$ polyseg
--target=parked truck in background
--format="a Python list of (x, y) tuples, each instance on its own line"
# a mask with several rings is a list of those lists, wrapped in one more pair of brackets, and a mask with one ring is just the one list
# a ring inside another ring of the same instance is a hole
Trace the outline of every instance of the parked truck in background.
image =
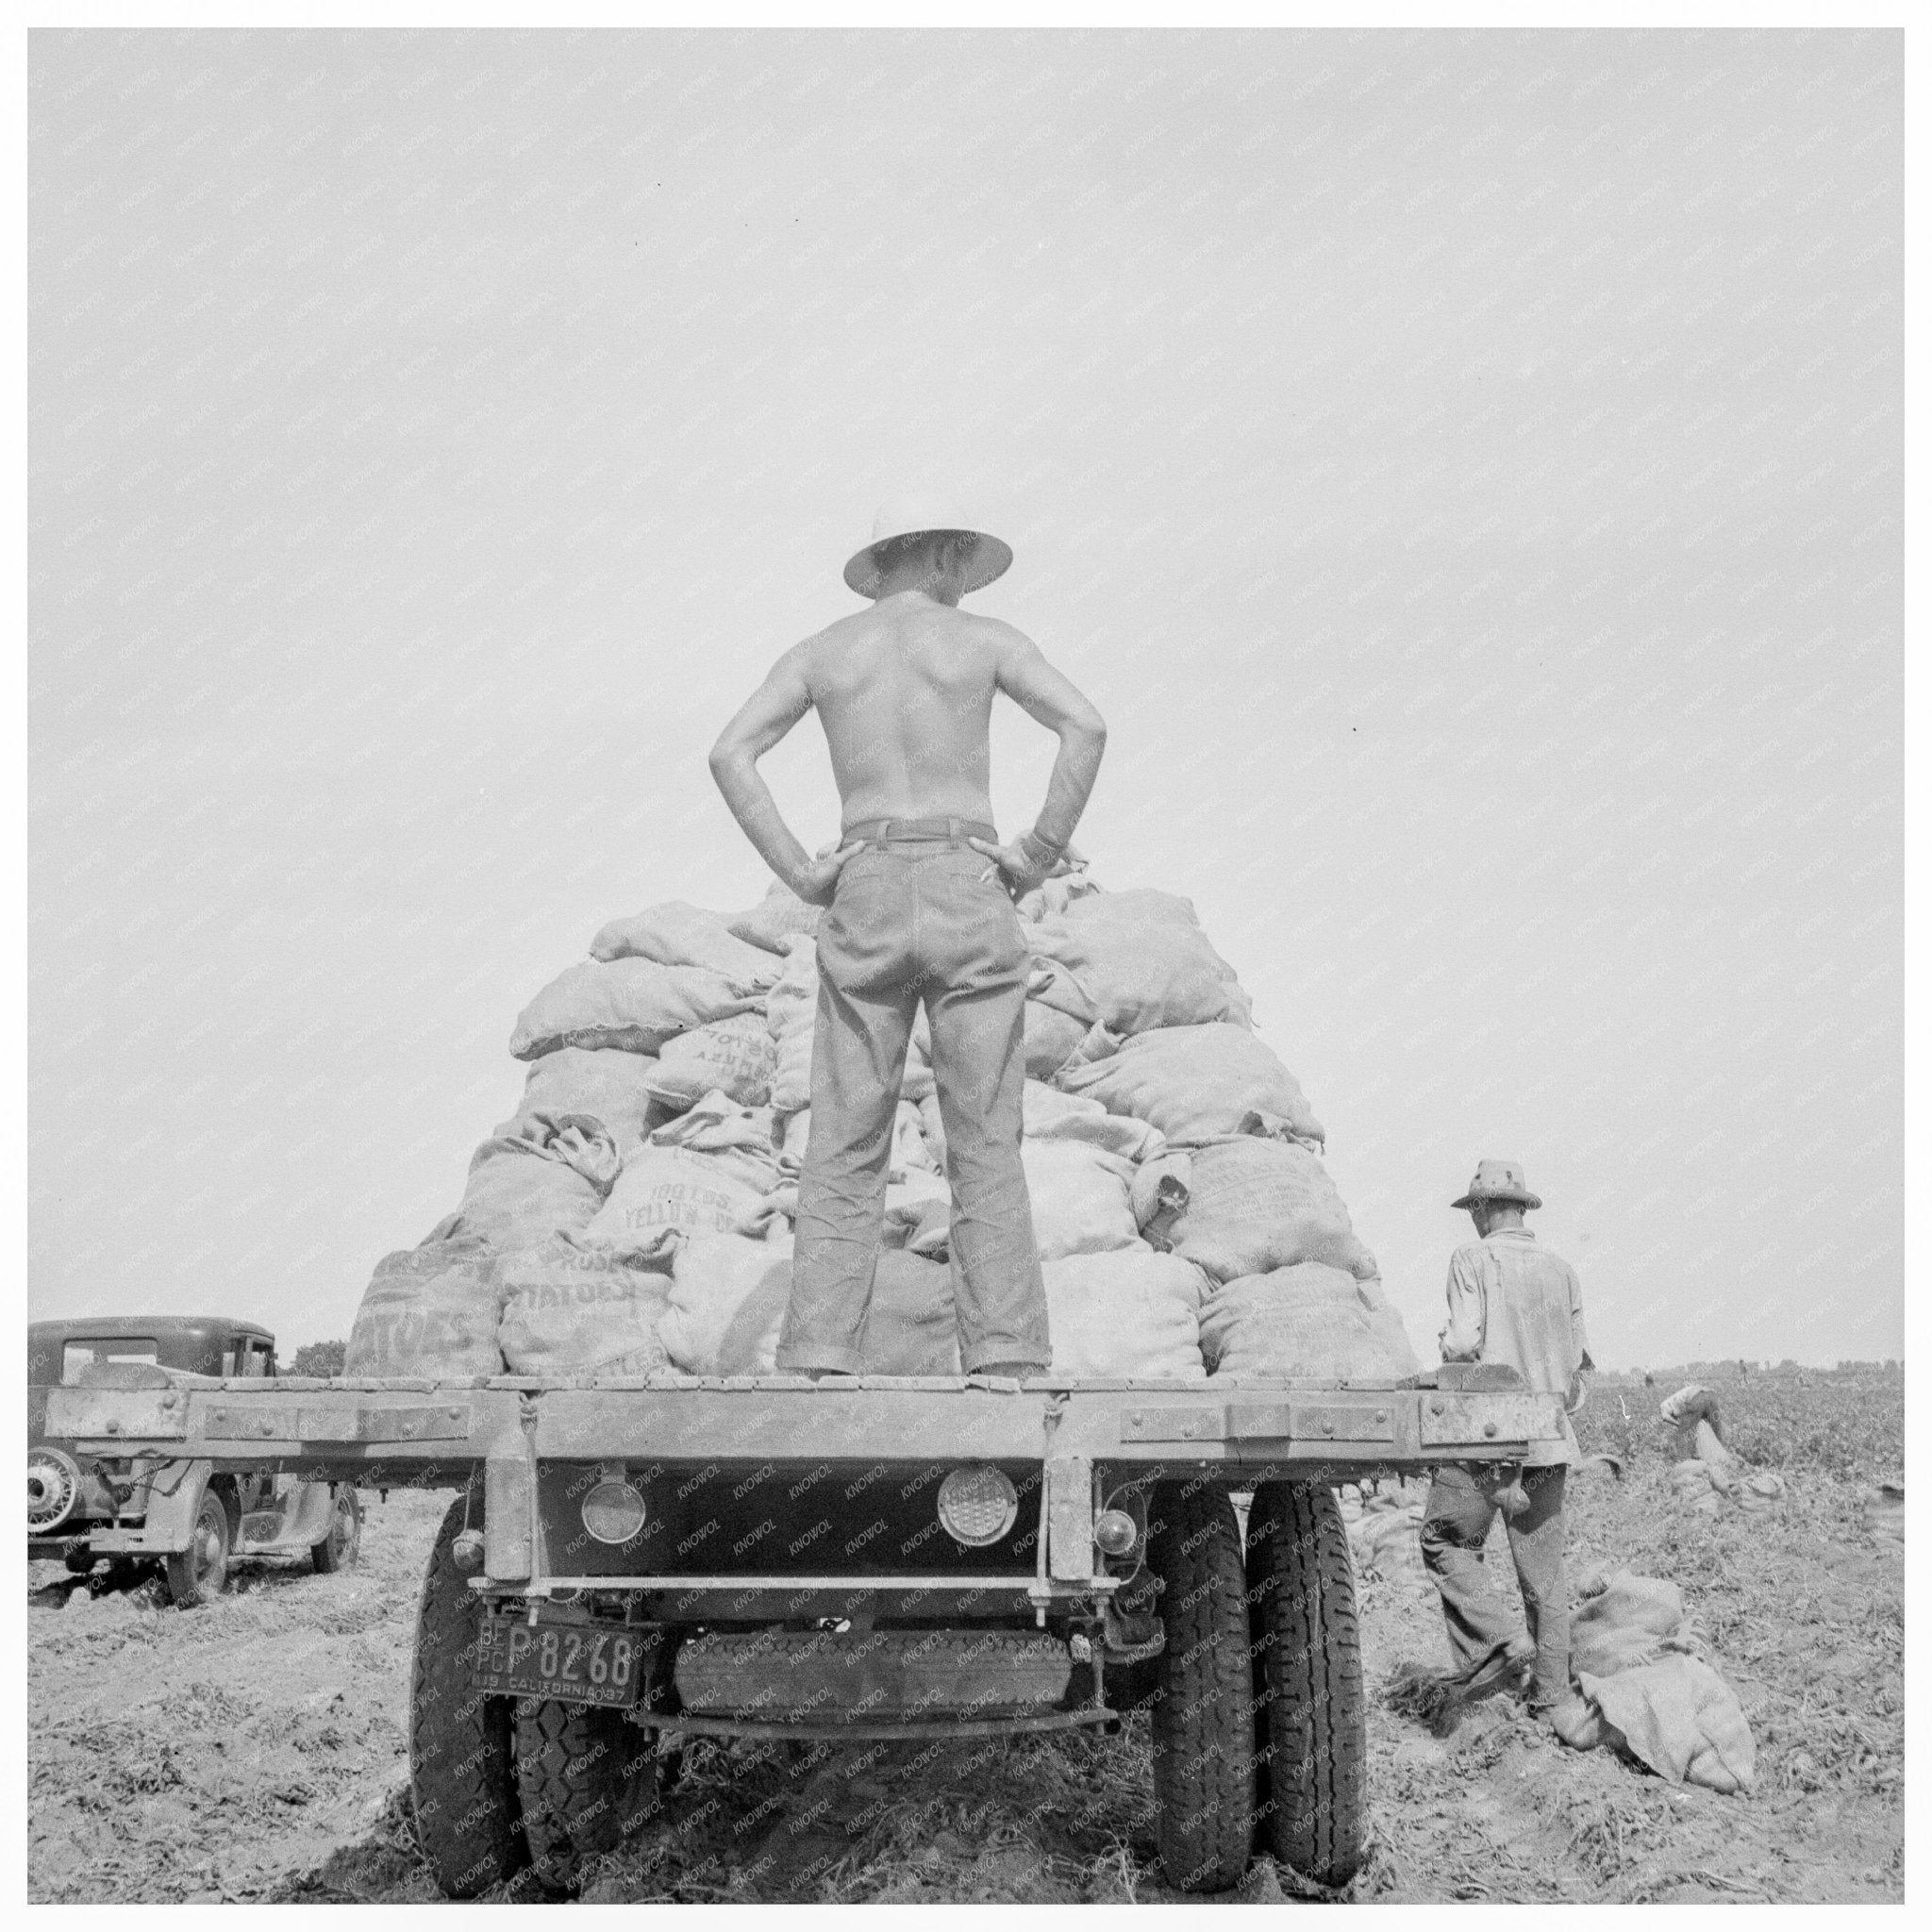
[(275, 1337), (260, 1325), (219, 1317), (115, 1316), (39, 1322), (28, 1326), (27, 1444), (27, 1557), (60, 1560), (79, 1575), (100, 1565), (159, 1567), (176, 1606), (197, 1605), (224, 1589), (233, 1557), (308, 1554), (318, 1573), (353, 1565), (359, 1542), (362, 1509), (353, 1484), (316, 1483), (258, 1463), (215, 1469), (207, 1458), (171, 1459), (164, 1469), (138, 1463), (114, 1443), (85, 1451), (48, 1423), (49, 1395), (88, 1376), (105, 1382), (162, 1373), (185, 1387), (233, 1382), (258, 1389), (275, 1375)]

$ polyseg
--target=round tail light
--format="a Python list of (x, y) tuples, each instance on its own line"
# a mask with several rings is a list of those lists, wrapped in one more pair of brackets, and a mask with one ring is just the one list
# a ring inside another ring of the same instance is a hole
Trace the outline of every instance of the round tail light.
[(643, 1527), (646, 1513), (643, 1494), (627, 1481), (607, 1480), (599, 1483), (588, 1492), (581, 1507), (581, 1517), (588, 1534), (606, 1544), (623, 1544), (634, 1539)]
[(1018, 1498), (1013, 1483), (997, 1468), (986, 1465), (953, 1470), (941, 1484), (937, 1497), (940, 1524), (957, 1542), (973, 1548), (997, 1541), (1010, 1530), (1017, 1517)]
[(1138, 1541), (1138, 1527), (1132, 1515), (1124, 1510), (1109, 1508), (1101, 1512), (1094, 1522), (1093, 1538), (1096, 1547), (1108, 1557), (1121, 1558), (1132, 1553)]

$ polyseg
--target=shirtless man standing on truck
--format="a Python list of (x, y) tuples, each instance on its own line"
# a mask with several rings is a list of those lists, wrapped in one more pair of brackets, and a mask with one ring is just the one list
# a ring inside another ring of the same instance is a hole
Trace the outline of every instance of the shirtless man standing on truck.
[[(817, 941), (821, 983), (813, 1045), (810, 1131), (800, 1185), (791, 1291), (775, 1357), (780, 1370), (857, 1374), (883, 1222), (888, 1160), (908, 1048), (919, 1002), (926, 1007), (952, 1197), (951, 1267), (964, 1370), (1020, 1374), (1051, 1364), (1044, 1292), (1021, 1158), (1024, 1003), (1031, 956), (1012, 904), (1058, 867), (1089, 798), (1105, 747), (1105, 724), (1093, 706), (1012, 625), (958, 609), (960, 597), (991, 582), (1010, 565), (1010, 549), (936, 504), (912, 502), (880, 513), (872, 541), (845, 565), (845, 582), (873, 604), (788, 651), (719, 738), (708, 761), (735, 818), (775, 875), (808, 904), (828, 908)], [(839, 847), (814, 858), (785, 824), (756, 763), (814, 708), (824, 731), (842, 803)], [(998, 841), (990, 797), (990, 718), (994, 692), (1004, 692), (1060, 740), (1046, 801), (1033, 827), (1011, 845)]]

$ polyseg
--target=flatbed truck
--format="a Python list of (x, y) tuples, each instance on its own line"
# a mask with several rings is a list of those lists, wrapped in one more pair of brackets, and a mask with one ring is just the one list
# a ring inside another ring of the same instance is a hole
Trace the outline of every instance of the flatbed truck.
[(1363, 1859), (1368, 1811), (1365, 1709), (1354, 1575), (1336, 1485), (1456, 1463), (1509, 1463), (1562, 1430), (1562, 1398), (1527, 1390), (1508, 1369), (1455, 1364), (1400, 1382), (1006, 1380), (994, 1377), (700, 1378), (667, 1373), (633, 1380), (215, 1378), (140, 1364), (102, 1364), (49, 1394), (48, 1426), (164, 1513), (176, 1464), (369, 1488), (452, 1490), (417, 1603), (408, 1732), (415, 1826), (445, 1894), (475, 1897), (525, 1868), (554, 1895), (652, 1813), (669, 1744), (696, 1736), (776, 1738), (805, 1743), (1007, 1735), (1118, 1724), (1126, 1709), (1149, 1706), (1158, 1849), (1165, 1883), (1187, 1893), (1228, 1890), (1261, 1849), (1319, 1887), (1345, 1887)]

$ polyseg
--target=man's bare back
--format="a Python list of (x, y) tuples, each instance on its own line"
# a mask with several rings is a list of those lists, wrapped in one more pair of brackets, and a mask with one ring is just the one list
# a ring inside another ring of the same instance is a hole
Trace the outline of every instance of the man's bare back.
[(788, 651), (722, 735), (712, 754), (711, 768), (741, 824), (776, 875), (815, 904), (828, 901), (841, 856), (812, 860), (784, 824), (755, 765), (809, 709), (816, 709), (826, 736), (846, 827), (883, 819), (958, 818), (990, 824), (990, 717), (995, 692), (1004, 692), (1062, 741), (1047, 801), (1027, 844), (980, 846), (999, 862), (1010, 888), (1023, 890), (1052, 868), (1083, 809), (1105, 742), (1105, 727), (1093, 708), (1022, 632), (998, 620), (961, 612), (941, 579), (935, 594), (921, 587), (895, 591)]
[(794, 665), (825, 732), (846, 825), (884, 818), (957, 817), (983, 821), (993, 817), (990, 794), (990, 718), (995, 690), (1024, 688), (1026, 654), (1039, 655), (1013, 627), (908, 592), (841, 621), (796, 649)]

